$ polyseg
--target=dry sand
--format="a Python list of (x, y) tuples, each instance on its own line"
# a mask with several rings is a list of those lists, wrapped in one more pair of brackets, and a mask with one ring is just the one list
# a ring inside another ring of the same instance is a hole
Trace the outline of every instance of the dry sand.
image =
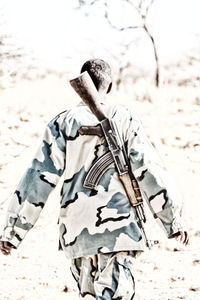
[[(145, 300), (172, 300), (179, 299), (200, 300), (200, 223), (199, 219), (200, 203), (199, 183), (200, 153), (200, 94), (197, 88), (164, 87), (159, 90), (149, 87), (144, 90), (139, 84), (127, 92), (113, 93), (113, 98), (119, 102), (133, 106), (141, 117), (148, 136), (158, 150), (165, 163), (175, 179), (184, 199), (184, 214), (190, 235), (190, 244), (186, 249), (174, 241), (167, 240), (155, 222), (150, 219), (148, 227), (154, 226), (155, 230), (154, 237), (160, 239), (160, 244), (150, 251), (148, 250), (135, 261), (136, 299)], [(1, 120), (0, 135), (1, 146), (0, 151), (0, 220), (1, 228), (9, 199), (26, 167), (35, 152), (47, 122), (57, 114), (79, 102), (78, 98), (66, 83), (66, 79), (52, 76), (43, 80), (22, 82), (0, 91), (0, 116)], [(62, 252), (58, 251), (58, 233), (57, 220), (59, 212), (59, 184), (48, 200), (35, 227), (31, 230), (16, 252), (15, 249), (10, 257), (6, 257), (0, 254), (0, 300), (70, 299), (77, 300), (78, 296), (75, 284), (69, 272), (69, 262)]]

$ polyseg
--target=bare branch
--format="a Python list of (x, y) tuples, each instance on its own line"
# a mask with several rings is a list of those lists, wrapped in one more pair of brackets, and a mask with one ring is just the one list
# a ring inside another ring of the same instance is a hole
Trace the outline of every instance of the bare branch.
[(143, 27), (144, 29), (147, 34), (147, 35), (150, 39), (153, 46), (154, 53), (155, 63), (156, 61), (156, 66), (155, 79), (156, 87), (158, 87), (160, 82), (159, 83), (160, 79), (159, 72), (160, 74), (159, 69), (160, 69), (159, 66), (159, 61), (156, 45), (153, 37), (146, 25), (145, 23)]
[(94, 0), (89, 4), (92, 5), (93, 5), (100, 1), (101, 0)]
[(146, 9), (144, 6), (145, 4), (145, 0), (140, 0), (140, 1), (137, 8), (134, 6), (132, 1), (130, 0), (124, 0), (126, 1), (134, 7), (137, 11), (139, 15), (140, 15), (143, 22), (143, 26), (139, 27), (141, 28), (142, 27), (146, 33), (152, 44), (156, 66), (155, 77), (155, 83), (157, 88), (159, 85), (160, 77), (159, 73), (160, 75), (159, 69), (160, 71), (159, 63), (159, 59), (156, 46), (155, 41), (151, 33), (150, 32), (146, 23), (146, 19), (150, 8), (153, 4), (155, 0), (151, 0), (147, 6), (146, 5)]
[(141, 15), (141, 11), (142, 7), (141, 6), (142, 0), (139, 2), (138, 6), (137, 6), (130, 0), (124, 0), (129, 4), (137, 11), (139, 15)]
[(142, 28), (144, 26), (140, 25), (130, 26), (123, 27), (119, 27), (113, 24), (110, 19), (108, 11), (109, 11), (108, 7), (107, 2), (104, 3), (105, 7), (105, 11), (104, 16), (110, 26), (115, 29), (119, 31), (124, 31), (129, 30)]
[(91, 6), (95, 4), (101, 0), (91, 0), (90, 2), (86, 0), (78, 0), (78, 6), (75, 8), (78, 9), (82, 8), (82, 7), (87, 5)]
[(155, 1), (156, 0), (151, 0), (149, 4), (146, 8), (146, 17), (148, 13), (150, 8), (153, 4)]
[[(134, 7), (134, 8), (142, 18), (143, 19), (147, 18), (148, 12), (150, 8), (154, 2), (156, 0), (151, 0), (150, 3), (149, 1), (141, 0), (139, 1), (137, 5), (132, 2), (134, 1), (130, 0), (122, 0), (125, 1), (133, 7)], [(145, 3), (148, 2), (149, 2), (148, 4)]]

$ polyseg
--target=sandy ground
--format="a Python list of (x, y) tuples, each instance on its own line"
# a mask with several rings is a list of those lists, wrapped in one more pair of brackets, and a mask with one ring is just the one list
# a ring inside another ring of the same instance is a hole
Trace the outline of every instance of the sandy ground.
[[(148, 250), (135, 261), (135, 275), (137, 299), (144, 300), (172, 300), (179, 299), (200, 300), (200, 258), (199, 254), (200, 246), (200, 223), (199, 219), (200, 203), (199, 199), (200, 135), (200, 103), (199, 92), (197, 88), (164, 87), (159, 90), (149, 87), (144, 90), (139, 84), (127, 92), (113, 93), (113, 100), (134, 107), (142, 119), (146, 131), (152, 142), (158, 150), (165, 163), (175, 179), (184, 199), (184, 214), (187, 226), (190, 233), (190, 245), (186, 248), (171, 240), (167, 240), (155, 222), (150, 218), (148, 227), (154, 227), (154, 237), (160, 239), (160, 244), (150, 251)], [(14, 86), (0, 90), (0, 117), (1, 121), (0, 134), (0, 223), (2, 228), (5, 213), (11, 195), (38, 145), (46, 123), (58, 113), (78, 103), (79, 99), (68, 85), (66, 79), (51, 76), (43, 80), (22, 82)], [(57, 251), (58, 245), (58, 233), (57, 220), (59, 212), (59, 184), (49, 199), (36, 225), (29, 233), (17, 251), (13, 251), (12, 255), (8, 257), (0, 256), (0, 300), (25, 300), (40, 299), (44, 300), (57, 299), (78, 299), (76, 286), (70, 274), (69, 268), (70, 262), (65, 258), (63, 253)]]

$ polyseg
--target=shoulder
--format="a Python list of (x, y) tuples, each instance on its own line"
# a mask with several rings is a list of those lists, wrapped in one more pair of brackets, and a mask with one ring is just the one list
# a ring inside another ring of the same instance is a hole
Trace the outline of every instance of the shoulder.
[(60, 136), (61, 132), (65, 132), (66, 125), (66, 121), (68, 112), (67, 110), (62, 112), (57, 115), (52, 119), (50, 121), (47, 125), (47, 129), (50, 130), (51, 134), (56, 137), (59, 136)]
[(62, 130), (61, 131), (66, 129), (66, 126), (70, 125), (70, 123), (74, 123), (74, 121), (82, 117), (80, 116), (85, 116), (86, 113), (87, 107), (79, 104), (79, 105), (73, 107), (60, 113), (57, 115), (52, 119), (50, 121), (47, 125), (50, 129), (54, 128), (55, 130), (55, 127), (57, 131), (60, 130)]
[(68, 110), (66, 110), (62, 112), (57, 115), (52, 119), (50, 121), (48, 124), (50, 126), (55, 123), (55, 122), (60, 121), (66, 118), (67, 114), (68, 114)]
[(118, 115), (121, 116), (122, 119), (127, 119), (127, 121), (135, 123), (141, 122), (141, 121), (138, 115), (133, 108), (128, 106), (122, 105), (121, 104), (119, 105), (114, 106), (114, 115)]
[(70, 120), (74, 118), (77, 111), (78, 107), (75, 107), (68, 110), (66, 110), (62, 112), (57, 115), (48, 123), (48, 127), (55, 127), (55, 126), (60, 128), (64, 128), (69, 122), (70, 124)]

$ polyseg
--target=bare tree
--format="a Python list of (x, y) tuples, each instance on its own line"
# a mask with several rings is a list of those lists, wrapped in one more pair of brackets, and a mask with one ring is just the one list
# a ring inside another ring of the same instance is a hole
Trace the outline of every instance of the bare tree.
[[(110, 26), (120, 32), (130, 31), (137, 30), (142, 30), (144, 31), (152, 46), (154, 57), (156, 67), (155, 70), (155, 84), (158, 88), (160, 81), (160, 70), (158, 53), (155, 41), (147, 22), (148, 14), (151, 7), (155, 0), (119, 0), (129, 6), (129, 14), (130, 10), (134, 16), (137, 12), (138, 19), (136, 25), (133, 17), (132, 19), (134, 23), (127, 26), (120, 27), (120, 25), (113, 22), (111, 17), (110, 12), (109, 6), (110, 0), (77, 0), (77, 8), (81, 8), (87, 5), (92, 6), (100, 2), (103, 7), (104, 5), (104, 16)], [(129, 48), (132, 43), (133, 43), (134, 37), (133, 37), (129, 44), (125, 45), (127, 52)], [(125, 64), (125, 68), (129, 67), (130, 65), (129, 63)], [(121, 67), (120, 74), (124, 71)]]

